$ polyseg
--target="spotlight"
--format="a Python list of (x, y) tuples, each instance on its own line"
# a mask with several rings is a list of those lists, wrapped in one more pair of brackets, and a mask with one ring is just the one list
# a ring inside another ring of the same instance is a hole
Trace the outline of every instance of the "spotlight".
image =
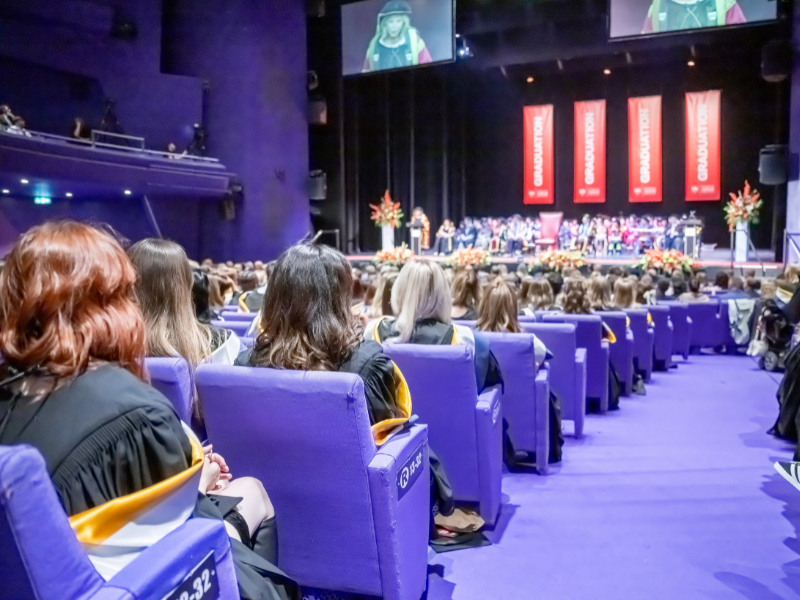
[(603, 71), (605, 75), (609, 75), (611, 74), (611, 70), (609, 69), (604, 69), (604, 71)]
[(4, 194), (8, 194), (11, 192), (7, 189), (3, 189), (2, 192)]
[(462, 36), (458, 33), (456, 33), (455, 36), (456, 39), (460, 38)]
[(131, 190), (124, 190), (124, 194), (127, 196), (131, 195), (132, 194)]
[(22, 179), (19, 181), (23, 184), (28, 184), (29, 182), (30, 181), (26, 179)]
[(51, 198), (46, 196), (36, 196), (34, 199), (34, 203), (38, 205), (47, 205), (51, 204)]
[(695, 61), (693, 60), (689, 60), (687, 63), (688, 66), (691, 67), (695, 66)]
[(73, 193), (69, 192), (68, 192), (64, 195), (68, 198), (69, 198), (73, 197)]
[(534, 78), (531, 76), (527, 78), (527, 82), (529, 83), (533, 83), (534, 82)]

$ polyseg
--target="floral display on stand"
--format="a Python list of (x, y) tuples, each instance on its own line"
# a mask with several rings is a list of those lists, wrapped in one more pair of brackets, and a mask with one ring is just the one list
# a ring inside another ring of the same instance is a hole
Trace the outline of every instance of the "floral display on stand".
[(744, 189), (737, 194), (730, 193), (731, 199), (724, 208), (728, 225), (731, 232), (735, 231), (737, 224), (742, 223), (749, 225), (754, 225), (759, 223), (759, 215), (763, 202), (758, 191), (750, 187), (749, 183), (745, 181)]
[(370, 204), (371, 212), (371, 218), (377, 227), (381, 227), (388, 226), (392, 228), (400, 228), (404, 214), (400, 207), (400, 203), (393, 202), (387, 189), (379, 205)]
[(688, 273), (691, 272), (693, 262), (692, 258), (676, 250), (647, 250), (641, 258), (637, 266), (641, 267), (643, 271), (654, 269), (661, 273), (671, 273), (678, 269)]
[(580, 251), (556, 250), (550, 249), (542, 252), (535, 258), (533, 264), (543, 266), (556, 271), (561, 271), (568, 268), (581, 268), (585, 263), (584, 254)]
[(410, 260), (414, 255), (411, 249), (404, 243), (399, 246), (394, 248), (377, 252), (373, 261), (375, 263), (381, 266), (395, 266), (400, 267)]
[(479, 266), (490, 264), (489, 252), (485, 250), (473, 248), (471, 245), (468, 248), (456, 250), (449, 256), (449, 264), (454, 267), (459, 267), (469, 265)]

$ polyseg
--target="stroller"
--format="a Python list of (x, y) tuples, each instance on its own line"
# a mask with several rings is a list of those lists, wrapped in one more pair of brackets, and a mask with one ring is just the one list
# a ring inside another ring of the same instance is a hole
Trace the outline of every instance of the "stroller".
[(756, 325), (756, 330), (747, 352), (749, 356), (757, 357), (759, 368), (772, 372), (784, 369), (786, 356), (791, 348), (792, 332), (792, 326), (783, 311), (774, 300), (768, 300), (762, 306)]

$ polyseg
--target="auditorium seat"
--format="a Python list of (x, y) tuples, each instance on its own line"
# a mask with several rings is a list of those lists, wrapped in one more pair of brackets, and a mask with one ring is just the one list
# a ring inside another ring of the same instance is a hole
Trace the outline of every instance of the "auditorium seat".
[(730, 309), (728, 299), (719, 299), (719, 319), (718, 323), (719, 327), (719, 333), (720, 345), (725, 346), (728, 353), (735, 353), (737, 345), (732, 336), (729, 313)]
[(630, 396), (633, 388), (633, 376), (634, 372), (633, 361), (635, 340), (632, 332), (628, 325), (628, 317), (623, 311), (604, 311), (597, 313), (612, 331), (616, 339), (616, 343), (610, 345), (610, 351), (611, 363), (617, 372), (622, 384), (621, 396)]
[(577, 347), (576, 325), (571, 323), (520, 323), (524, 332), (535, 334), (554, 356), (548, 361), (549, 371), (549, 386), (559, 400), (562, 420), (572, 420), (574, 424), (574, 433), (577, 438), (582, 437), (586, 408), (587, 365), (586, 363), (587, 349)]
[(228, 311), (224, 310), (220, 316), (220, 320), (226, 322), (244, 322), (251, 323), (255, 319), (258, 314), (257, 312), (248, 313), (244, 313)]
[(720, 317), (719, 312), (719, 303), (715, 301), (711, 301), (707, 303), (687, 303), (688, 314), (692, 321), (692, 325), (690, 337), (690, 346), (692, 352), (698, 352), (703, 348), (713, 348), (724, 344), (724, 339), (721, 333)]
[(357, 375), (314, 371), (309, 372), (203, 364), (197, 369), (196, 380), (209, 438), (237, 477), (250, 476), (262, 481), (276, 510), (279, 534), (278, 566), (303, 586), (394, 600), (418, 600), (426, 587), (430, 507), (430, 483), (426, 426), (410, 425), (379, 448), (373, 440), (363, 383)]
[(629, 317), (630, 323), (630, 328), (634, 337), (633, 352), (635, 368), (639, 371), (646, 383), (650, 383), (653, 366), (653, 357), (655, 341), (655, 333), (654, 328), (648, 321), (648, 309), (644, 308), (638, 308), (634, 309), (626, 309), (625, 314)]
[(524, 322), (532, 323), (536, 322), (538, 318), (534, 315), (519, 315), (518, 320), (521, 323), (526, 323)]
[(163, 358), (147, 357), (145, 361), (145, 367), (150, 377), (151, 385), (164, 395), (172, 404), (181, 420), (187, 424), (191, 423), (193, 393), (191, 372), (187, 361), (182, 358)]
[(602, 321), (599, 315), (577, 315), (552, 312), (542, 314), (543, 323), (570, 323), (576, 325), (576, 341), (577, 347), (586, 349), (586, 399), (594, 399), (599, 402), (600, 412), (604, 413), (608, 411), (609, 365), (609, 343), (603, 339), (603, 328)]
[(256, 338), (248, 337), (239, 337), (240, 341), (243, 347), (244, 347), (249, 349), (254, 347), (255, 339)]
[(248, 321), (232, 321), (212, 320), (211, 325), (218, 328), (230, 330), (237, 334), (237, 336), (242, 337), (246, 335), (252, 323), (252, 320)]
[(44, 460), (37, 450), (29, 446), (0, 446), (0, 571), (2, 578), (0, 597), (18, 600), (101, 600), (144, 598), (165, 598), (212, 552), (221, 598), (239, 598), (228, 535), (222, 522), (204, 519), (191, 519), (143, 552), (131, 563), (107, 582), (102, 579), (75, 536), (49, 477)]
[(473, 320), (468, 321), (464, 320), (454, 320), (453, 323), (454, 324), (471, 329), (475, 329), (477, 325), (477, 321)]
[(502, 397), (503, 415), (508, 424), (508, 434), (516, 451), (536, 454), (536, 468), (542, 476), (548, 473), (549, 441), (549, 395), (548, 368), (543, 368), (537, 373), (535, 362), (534, 336), (523, 333), (505, 333), (483, 332), (482, 336), (489, 342), (491, 350), (498, 362), (501, 371), (504, 375)]
[(456, 501), (478, 503), (481, 517), (491, 525), (495, 522), (500, 504), (502, 460), (502, 414), (501, 391), (498, 387), (489, 388), (479, 395), (477, 390), (473, 351), (470, 347), (461, 344), (448, 346), (390, 343), (383, 343), (384, 349), (403, 373), (410, 389), (414, 412), (429, 428), (430, 445), (441, 461), (450, 480)]
[(677, 301), (662, 301), (658, 303), (669, 307), (670, 311), (670, 319), (673, 325), (673, 355), (680, 355), (687, 361), (690, 351), (691, 337), (691, 331), (693, 327), (693, 323), (688, 310), (688, 305)]
[(673, 339), (674, 327), (670, 317), (670, 307), (666, 305), (647, 306), (652, 318), (654, 331), (654, 339), (653, 366), (654, 370), (665, 371), (671, 367), (671, 358), (673, 351)]

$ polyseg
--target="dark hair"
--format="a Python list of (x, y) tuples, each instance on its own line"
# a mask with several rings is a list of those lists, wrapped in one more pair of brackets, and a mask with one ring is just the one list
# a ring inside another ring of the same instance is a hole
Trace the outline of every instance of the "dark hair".
[(689, 282), (689, 289), (692, 294), (699, 294), (701, 285), (700, 280), (694, 276)]
[(744, 282), (742, 278), (737, 276), (730, 277), (729, 285), (729, 289), (734, 290), (734, 289), (743, 290), (744, 288)]
[(761, 287), (761, 281), (754, 277), (748, 277), (746, 280), (746, 285), (748, 290), (755, 291), (759, 291)]
[(587, 292), (587, 287), (586, 280), (582, 278), (569, 278), (564, 282), (563, 291), (563, 312), (569, 314), (590, 314), (592, 311)]
[(670, 280), (665, 277), (660, 277), (657, 283), (657, 289), (661, 292), (665, 294), (669, 289), (670, 285)]
[(254, 271), (250, 270), (244, 270), (239, 274), (238, 279), (238, 284), (242, 291), (242, 292), (246, 292), (254, 290), (258, 287), (258, 276)]
[(210, 324), (211, 320), (216, 319), (216, 315), (210, 307), (209, 300), (209, 278), (206, 273), (198, 269), (192, 269), (192, 275), (193, 279), (192, 286), (192, 298), (197, 319), (202, 323), (206, 324)]
[(452, 285), (453, 305), (469, 308), (477, 308), (480, 302), (480, 287), (477, 275), (472, 268), (467, 268), (458, 272), (453, 280)]
[(728, 289), (729, 283), (729, 274), (724, 271), (720, 271), (716, 273), (714, 285), (722, 289)]
[(358, 317), (351, 312), (353, 283), (351, 268), (344, 256), (332, 248), (320, 245), (301, 244), (289, 248), (278, 260), (270, 277), (264, 300), (261, 321), (261, 333), (257, 339), (252, 357), (253, 365), (283, 369), (335, 371), (352, 353), (361, 341), (363, 326)]
[(547, 273), (545, 277), (549, 283), (553, 291), (553, 296), (558, 296), (561, 292), (564, 282), (562, 277), (558, 272), (552, 271), (554, 272)]

